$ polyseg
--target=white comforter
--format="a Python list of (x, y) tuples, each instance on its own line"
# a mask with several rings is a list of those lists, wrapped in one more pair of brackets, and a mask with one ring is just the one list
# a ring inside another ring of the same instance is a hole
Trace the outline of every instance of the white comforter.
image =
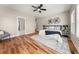
[[(52, 39), (52, 38), (56, 40), (60, 43), (62, 43), (62, 39), (60, 35), (58, 34), (57, 34), (45, 35), (45, 30), (40, 30), (39, 33), (39, 35), (46, 39)], [(61, 33), (61, 32), (60, 31), (60, 33)]]
[(54, 34), (50, 35), (40, 35), (41, 37), (45, 39), (56, 40), (57, 42), (62, 44), (62, 39), (60, 35), (58, 34)]

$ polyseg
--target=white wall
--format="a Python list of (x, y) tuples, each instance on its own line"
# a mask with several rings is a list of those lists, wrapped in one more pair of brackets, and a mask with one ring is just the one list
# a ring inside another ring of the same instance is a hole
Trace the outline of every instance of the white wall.
[(26, 34), (27, 34), (35, 32), (36, 27), (35, 18), (36, 17), (30, 16), (32, 17), (29, 16), (27, 17), (26, 18), (26, 28), (25, 26), (26, 30), (25, 29)]
[[(69, 25), (70, 25), (70, 16), (68, 11), (66, 12), (65, 12), (52, 16), (53, 15), (42, 18), (39, 18), (37, 22), (38, 22), (38, 30), (40, 30), (44, 27), (41, 25), (47, 25), (48, 24), (48, 20), (54, 17), (59, 17), (61, 20), (62, 21), (56, 25)], [(55, 25), (57, 24), (52, 24)]]
[[(74, 24), (72, 23), (72, 18), (71, 18), (71, 37), (74, 44), (79, 53), (79, 7), (77, 5), (73, 5), (70, 11), (70, 16), (72, 14), (72, 12), (74, 9), (76, 10), (76, 13), (74, 15), (75, 16)], [(75, 31), (73, 31), (73, 28)], [(75, 25), (75, 26), (74, 25)]]
[(77, 17), (76, 26), (77, 24), (76, 29), (76, 34), (79, 39), (79, 5), (78, 3), (76, 10), (77, 8), (77, 14), (76, 12)]
[(35, 18), (33, 16), (19, 12), (11, 9), (5, 8), (0, 8), (0, 29), (4, 30), (8, 32), (13, 36), (16, 36), (17, 34), (17, 16), (26, 17), (26, 34), (31, 33), (35, 31)]

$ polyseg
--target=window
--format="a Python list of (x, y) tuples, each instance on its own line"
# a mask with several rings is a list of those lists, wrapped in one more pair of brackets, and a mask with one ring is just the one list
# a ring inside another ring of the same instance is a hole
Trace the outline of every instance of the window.
[(76, 9), (74, 7), (71, 13), (71, 34), (76, 35), (76, 16), (75, 18), (76, 14)]

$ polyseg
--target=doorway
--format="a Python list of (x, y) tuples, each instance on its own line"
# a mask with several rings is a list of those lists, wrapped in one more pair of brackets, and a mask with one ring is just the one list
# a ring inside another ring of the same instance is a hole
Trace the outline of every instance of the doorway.
[(17, 34), (20, 35), (24, 35), (25, 33), (25, 18), (23, 17), (17, 17)]

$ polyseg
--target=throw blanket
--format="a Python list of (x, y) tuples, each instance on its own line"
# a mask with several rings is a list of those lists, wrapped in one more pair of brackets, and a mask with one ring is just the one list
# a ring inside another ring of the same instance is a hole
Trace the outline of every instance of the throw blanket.
[(61, 37), (61, 33), (57, 31), (45, 31), (45, 34), (48, 35), (55, 34), (59, 34)]

